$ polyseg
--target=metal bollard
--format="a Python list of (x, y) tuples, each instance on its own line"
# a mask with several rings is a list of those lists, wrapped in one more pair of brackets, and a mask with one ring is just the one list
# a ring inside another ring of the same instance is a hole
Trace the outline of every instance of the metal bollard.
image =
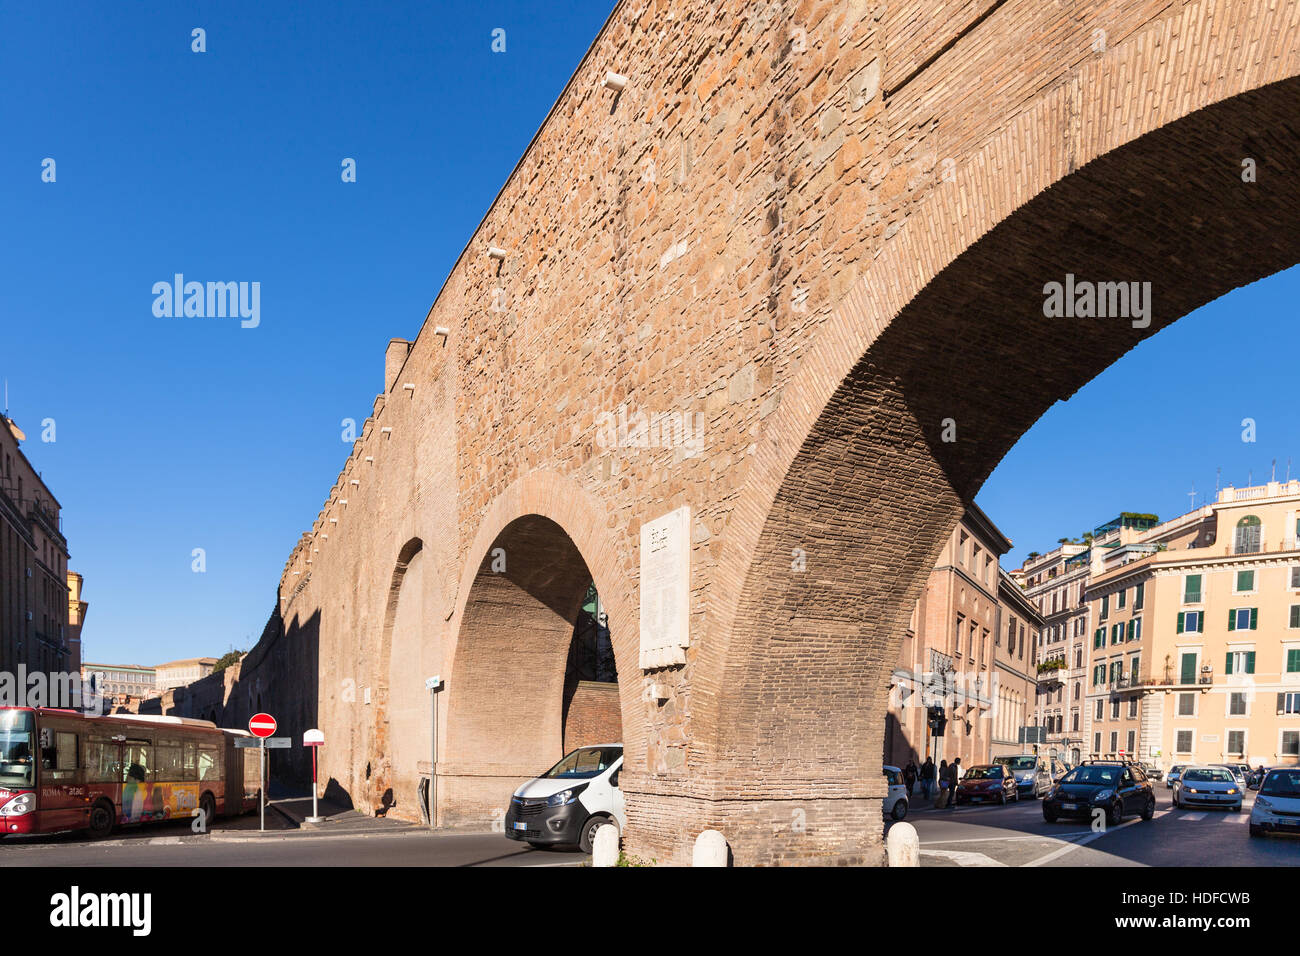
[(726, 867), (728, 863), (728, 845), (723, 835), (715, 830), (703, 830), (694, 842), (692, 867)]
[(899, 822), (892, 825), (887, 835), (886, 845), (889, 867), (919, 867), (919, 836), (914, 826), (906, 822)]
[(593, 851), (592, 866), (597, 867), (615, 867), (618, 861), (619, 853), (619, 830), (617, 826), (610, 824), (604, 824), (597, 829), (593, 843)]

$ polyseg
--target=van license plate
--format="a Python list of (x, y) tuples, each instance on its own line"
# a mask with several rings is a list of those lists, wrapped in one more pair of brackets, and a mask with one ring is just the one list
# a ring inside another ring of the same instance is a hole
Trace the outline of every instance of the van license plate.
[(1072, 803), (1062, 803), (1062, 809), (1067, 810), (1078, 810), (1078, 804)]
[(527, 824), (524, 822), (514, 822), (512, 827), (516, 830), (522, 831), (527, 829)]

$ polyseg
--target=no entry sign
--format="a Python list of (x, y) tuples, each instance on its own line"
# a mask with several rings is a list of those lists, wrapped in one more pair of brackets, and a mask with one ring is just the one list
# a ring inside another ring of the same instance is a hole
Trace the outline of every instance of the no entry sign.
[(277, 724), (275, 720), (271, 715), (264, 713), (259, 713), (252, 716), (249, 721), (249, 729), (251, 733), (258, 737), (264, 738), (269, 737), (274, 734), (277, 728)]

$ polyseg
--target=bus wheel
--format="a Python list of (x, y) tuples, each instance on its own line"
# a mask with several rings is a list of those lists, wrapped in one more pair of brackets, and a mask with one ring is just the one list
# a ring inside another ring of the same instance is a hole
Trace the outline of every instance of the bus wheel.
[(216, 808), (215, 799), (210, 792), (205, 792), (200, 799), (200, 807), (205, 828), (210, 829), (216, 818)]
[(107, 838), (111, 833), (114, 825), (114, 809), (107, 801), (101, 800), (92, 806), (88, 821), (88, 830), (91, 837), (97, 839)]

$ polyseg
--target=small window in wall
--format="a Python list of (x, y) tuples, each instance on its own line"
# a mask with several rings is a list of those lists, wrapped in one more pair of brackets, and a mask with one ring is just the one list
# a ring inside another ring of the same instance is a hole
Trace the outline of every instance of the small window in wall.
[(1254, 608), (1235, 608), (1230, 611), (1228, 631), (1242, 630), (1256, 630), (1258, 620), (1258, 610)]
[(1242, 570), (1237, 572), (1235, 587), (1235, 593), (1249, 593), (1255, 590), (1255, 570)]
[(1234, 755), (1239, 755), (1245, 752), (1245, 730), (1234, 730), (1227, 733), (1227, 753)]
[(1202, 575), (1198, 574), (1186, 575), (1184, 579), (1184, 591), (1183, 604), (1197, 604), (1201, 603), (1202, 597)]
[(1178, 695), (1178, 716), (1195, 716), (1196, 710), (1196, 694), (1190, 693), (1183, 693)]
[(1236, 674), (1253, 674), (1255, 670), (1255, 651), (1231, 651), (1227, 653), (1226, 658), (1225, 673), (1229, 675)]
[(1286, 673), (1300, 673), (1300, 648), (1289, 648), (1286, 652)]
[(1129, 700), (1128, 716), (1130, 719), (1138, 717), (1139, 701), (1138, 697), (1134, 697)]
[(1245, 692), (1232, 692), (1229, 696), (1228, 714), (1231, 716), (1247, 716), (1247, 700)]
[(1118, 698), (1111, 701), (1111, 720), (1118, 720), (1120, 716), (1120, 701)]
[(1294, 693), (1284, 692), (1277, 694), (1277, 714), (1281, 715), (1288, 714), (1300, 714), (1300, 693)]
[(1117, 592), (1117, 608), (1122, 609), (1126, 607), (1127, 589), (1122, 589)]
[(1130, 729), (1127, 733), (1126, 748), (1128, 753), (1131, 754), (1135, 752), (1136, 736), (1136, 732)]
[(1140, 583), (1135, 586), (1133, 608), (1134, 611), (1141, 610), (1144, 605), (1144, 583)]
[(1300, 730), (1284, 730), (1280, 736), (1280, 751), (1283, 756), (1300, 756)]
[(1191, 754), (1194, 740), (1194, 732), (1190, 730), (1178, 730), (1175, 736), (1176, 740), (1175, 745), (1176, 752), (1182, 754)]

